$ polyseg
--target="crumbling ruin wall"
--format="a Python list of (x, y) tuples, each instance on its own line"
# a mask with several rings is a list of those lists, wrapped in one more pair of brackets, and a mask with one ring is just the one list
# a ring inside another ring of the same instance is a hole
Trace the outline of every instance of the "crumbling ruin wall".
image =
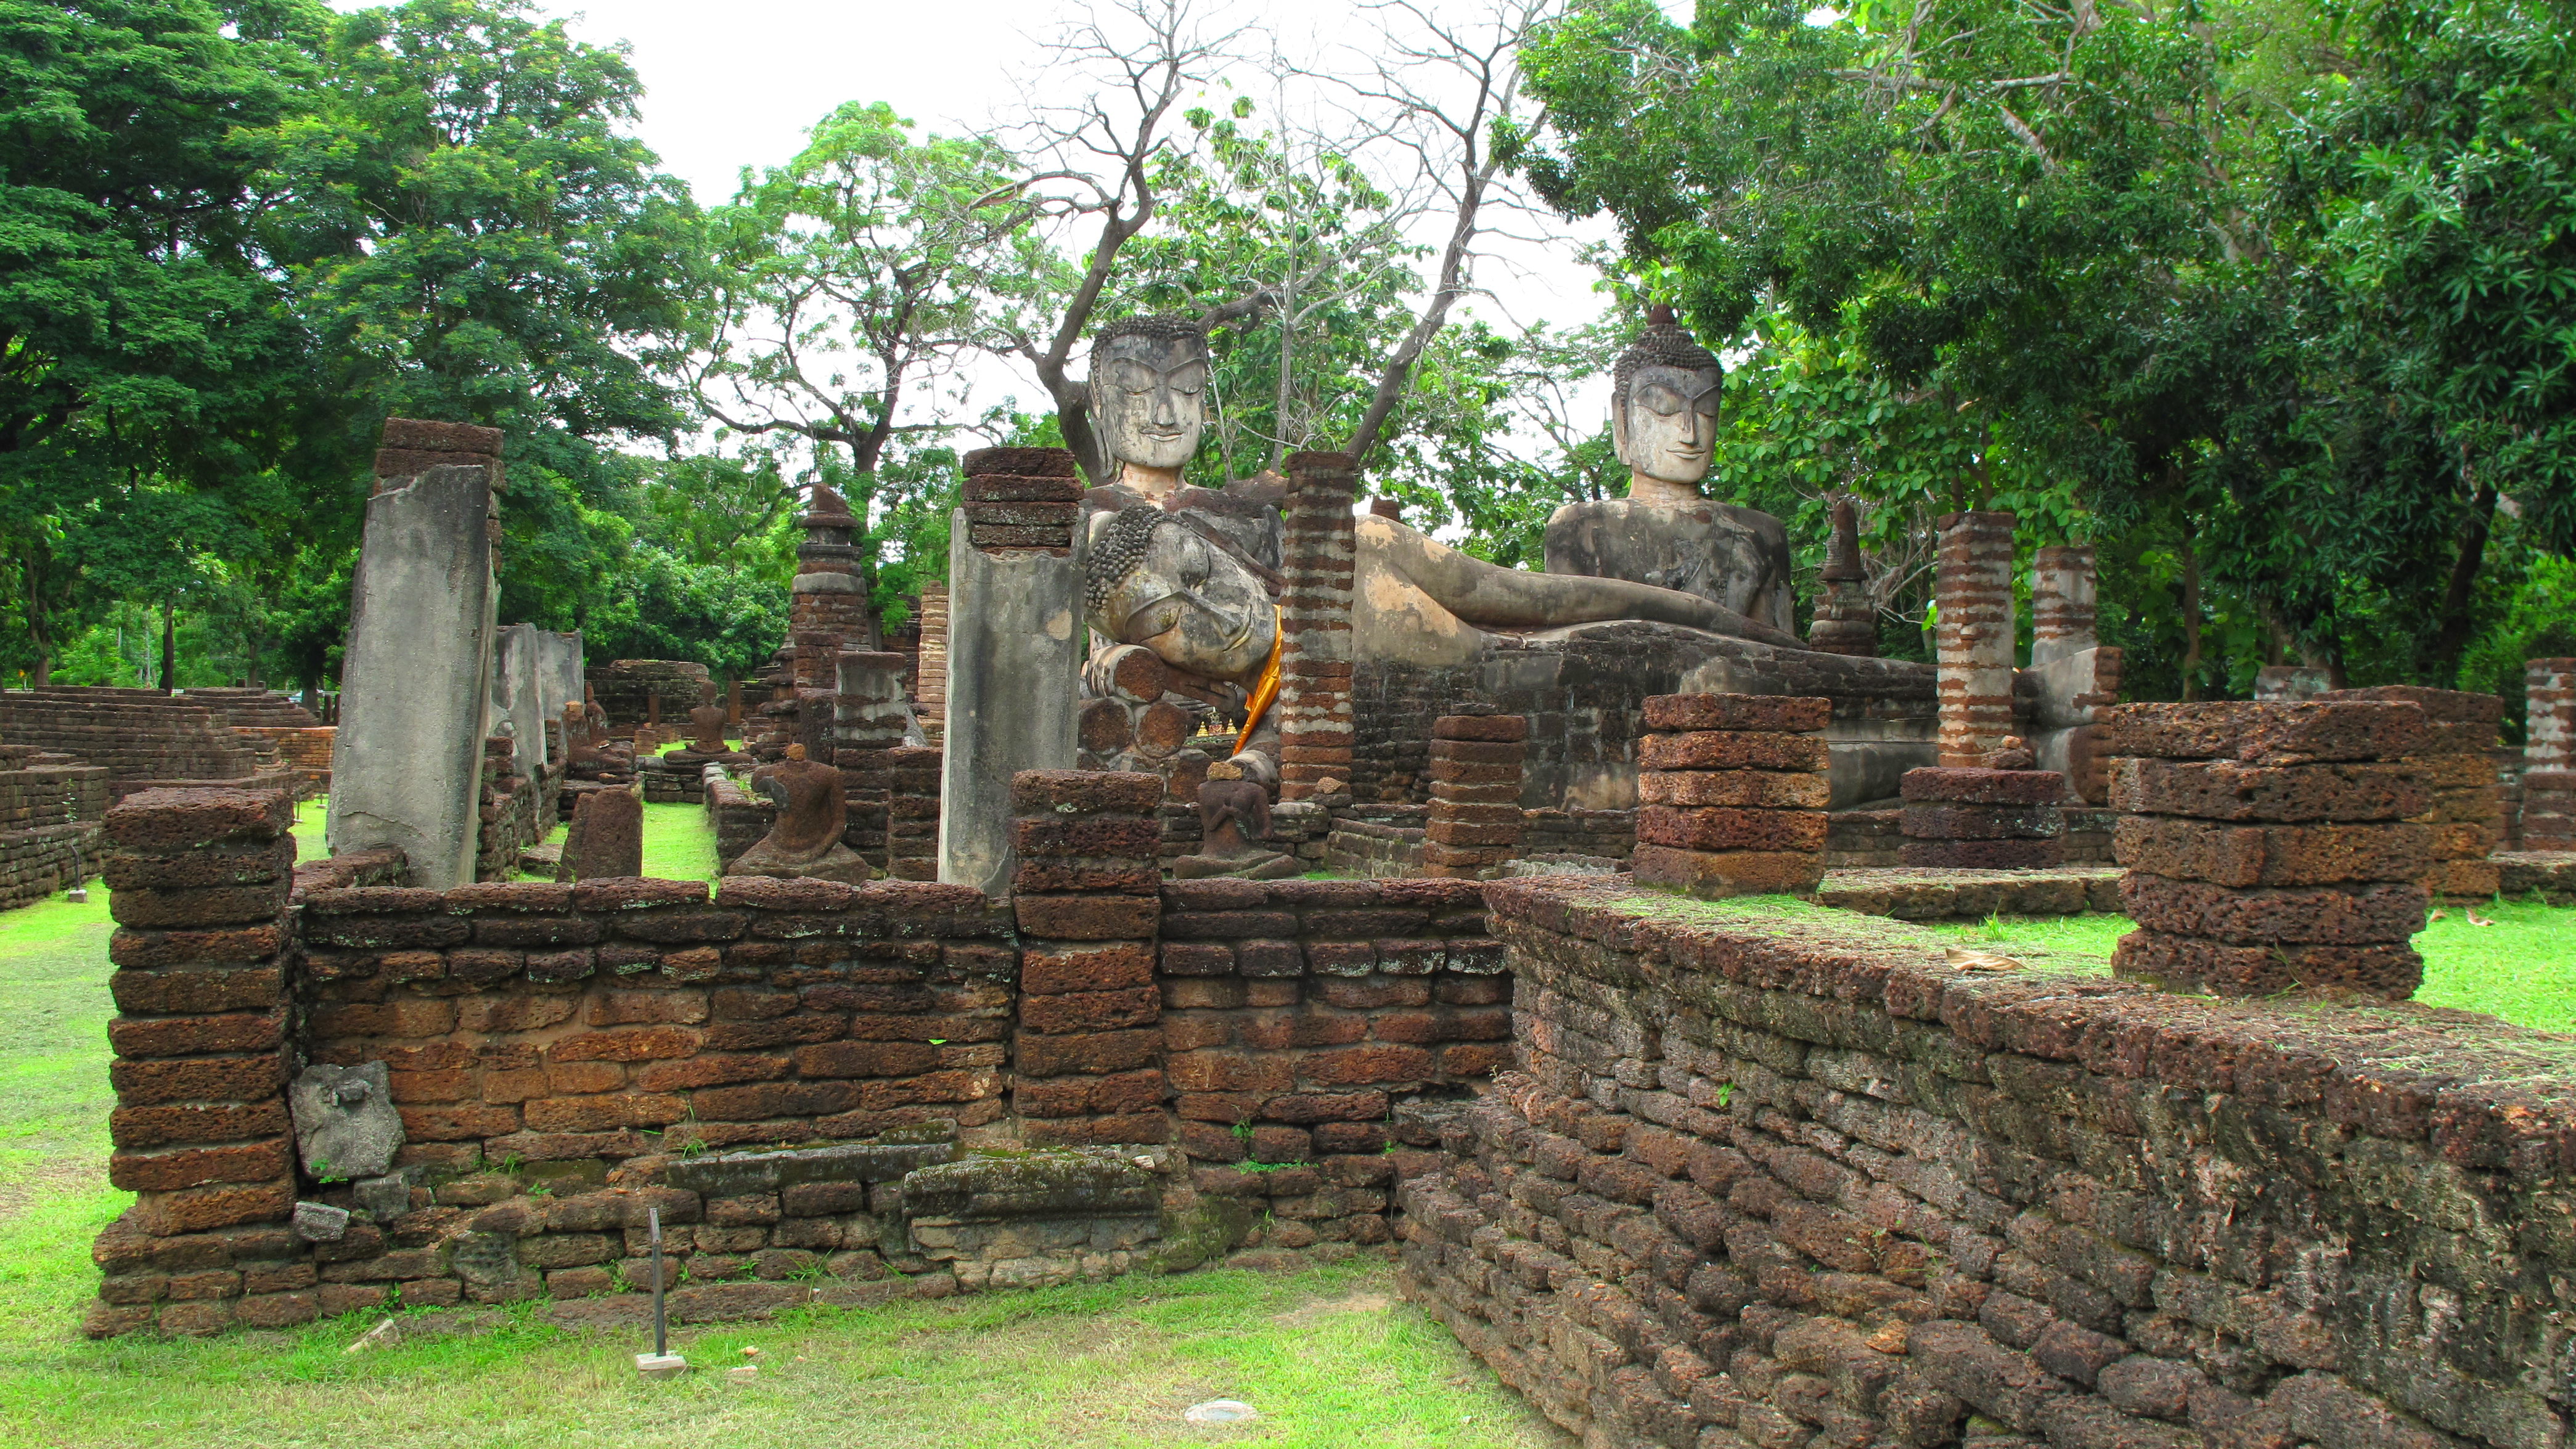
[[(270, 1326), (363, 1307), (606, 1295), (632, 1312), (645, 1209), (659, 1205), (690, 1275), (688, 1315), (731, 1317), (881, 1280), (915, 1293), (1199, 1261), (1228, 1247), (1386, 1242), (1395, 1174), (1435, 1140), (1426, 1115), (1506, 1060), (1509, 985), (1474, 882), (1158, 881), (1153, 776), (1029, 771), (1013, 786), (1023, 858), (1014, 898), (924, 881), (797, 881), (488, 883), (435, 891), (381, 884), (402, 862), (331, 862), (293, 873), (282, 792), (166, 791), (129, 800), (113, 817), (117, 972), (115, 1178), (144, 1199), (99, 1240), (104, 1279), (91, 1333)], [(382, 1063), (405, 1136), (389, 1178), (318, 1182), (296, 1165), (282, 1085), (305, 1066)], [(973, 1182), (1037, 1151), (1053, 1216), (1025, 1223)], [(338, 1235), (316, 1240), (290, 1226), (297, 1202), (354, 1213)], [(926, 1165), (963, 1175), (934, 1198), (909, 1200)]]
[(712, 680), (706, 665), (685, 661), (645, 660), (618, 660), (584, 669), (584, 678), (594, 700), (601, 706), (611, 727), (630, 728), (652, 722), (686, 724), (689, 712), (698, 706), (701, 687)]
[(259, 744), (236, 732), (221, 713), (181, 696), (166, 696), (156, 691), (81, 687), (0, 691), (0, 740), (70, 757), (106, 770), (113, 798), (159, 782), (243, 781), (260, 773)]
[(107, 771), (101, 767), (76, 764), (23, 745), (0, 745), (0, 908), (21, 904), (82, 883), (96, 868), (103, 817), (108, 804)]
[(1402, 1189), (1406, 1289), (1556, 1421), (1604, 1445), (1870, 1445), (2289, 1446), (2556, 1446), (2567, 1436), (2563, 1320), (2571, 1295), (2565, 1041), (2456, 1012), (2327, 997), (2220, 1003), (2057, 970), (1964, 973), (1910, 927), (1743, 907), (1699, 906), (1562, 880), (1489, 884), (1486, 893), (1515, 978), (1519, 1068), (1448, 1126), (1444, 1164)]

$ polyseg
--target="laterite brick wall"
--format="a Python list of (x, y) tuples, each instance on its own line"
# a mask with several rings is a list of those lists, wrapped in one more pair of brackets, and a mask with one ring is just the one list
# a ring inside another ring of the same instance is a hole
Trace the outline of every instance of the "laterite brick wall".
[(1953, 969), (1932, 937), (1890, 922), (1818, 922), (1640, 897), (1613, 884), (1496, 882), (1486, 892), (1515, 977), (1520, 1068), (1448, 1127), (1444, 1165), (1403, 1188), (1406, 1288), (1537, 1406), (1590, 1444), (1687, 1446), (2052, 1445), (2099, 1449), (2552, 1447), (2567, 1439), (2564, 1316), (2576, 1242), (2566, 1231), (2576, 1111), (2565, 1099), (2565, 1041), (2455, 1012), (2328, 997), (2236, 1002), (2162, 994), (2095, 974), (2031, 968), (1990, 974)]

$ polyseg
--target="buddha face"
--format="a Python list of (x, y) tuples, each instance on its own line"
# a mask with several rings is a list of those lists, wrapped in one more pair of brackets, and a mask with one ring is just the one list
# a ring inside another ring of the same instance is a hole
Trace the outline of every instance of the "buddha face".
[(1637, 474), (1664, 482), (1694, 486), (1707, 475), (1719, 413), (1722, 374), (1716, 369), (1691, 370), (1667, 365), (1650, 365), (1638, 368), (1631, 377), (1628, 392), (1614, 411), (1614, 438), (1620, 458)]
[[(1261, 583), (1235, 560), (1175, 520), (1154, 525), (1141, 558), (1093, 608), (1089, 622), (1096, 631), (1120, 642), (1145, 646), (1169, 664), (1204, 677), (1248, 685), (1258, 679), (1276, 637), (1277, 613)], [(1092, 522), (1095, 551), (1113, 516), (1102, 512)]]
[(1092, 412), (1103, 442), (1116, 459), (1154, 469), (1179, 469), (1196, 452), (1206, 419), (1205, 398), (1210, 372), (1204, 341), (1196, 337), (1168, 338), (1122, 335), (1098, 344), (1094, 349), (1089, 384)]

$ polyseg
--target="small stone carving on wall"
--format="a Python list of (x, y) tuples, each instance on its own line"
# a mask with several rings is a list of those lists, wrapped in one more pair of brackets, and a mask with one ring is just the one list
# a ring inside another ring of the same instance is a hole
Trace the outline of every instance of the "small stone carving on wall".
[(307, 1176), (319, 1181), (366, 1178), (385, 1174), (406, 1137), (400, 1115), (390, 1100), (388, 1066), (381, 1059), (352, 1067), (316, 1065), (306, 1068), (290, 1085), (290, 1109), (301, 1163)]

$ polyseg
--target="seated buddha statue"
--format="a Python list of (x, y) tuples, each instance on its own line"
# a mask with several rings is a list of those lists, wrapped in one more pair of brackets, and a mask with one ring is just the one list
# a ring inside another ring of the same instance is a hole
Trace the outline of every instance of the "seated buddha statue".
[(1658, 306), (1642, 336), (1617, 360), (1613, 374), (1612, 433), (1618, 456), (1632, 470), (1627, 498), (1566, 504), (1551, 514), (1542, 546), (1547, 573), (1633, 581), (1699, 596), (1755, 621), (1783, 630), (1794, 628), (1790, 551), (1783, 524), (1766, 512), (1705, 499), (1699, 489), (1709, 470), (1718, 426), (1723, 373), (1719, 360), (1673, 321), (1671, 309)]

